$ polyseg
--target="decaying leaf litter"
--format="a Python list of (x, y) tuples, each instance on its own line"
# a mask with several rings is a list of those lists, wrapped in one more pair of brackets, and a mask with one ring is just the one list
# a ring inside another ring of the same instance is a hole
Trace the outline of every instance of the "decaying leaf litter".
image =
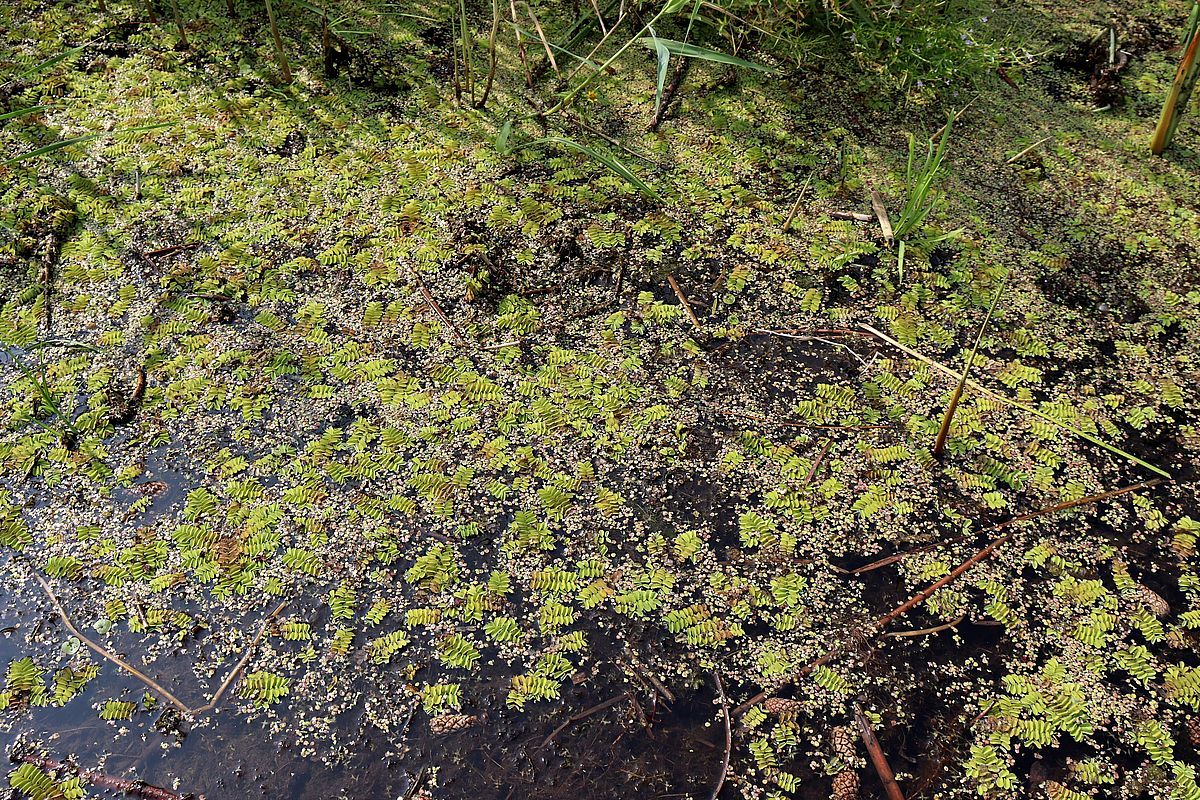
[(0, 538), (5, 550), (3, 714), (14, 792), (46, 799), (146, 786), (175, 795), (326, 797), (1195, 797), (1200, 679), (1196, 561), (1196, 159), (1194, 125), (1184, 114), (1162, 159), (1148, 147), (1177, 74), (1189, 3), (947, 9), (955, 35), (880, 11), (765, 37), (757, 6), (580, 7), (465, 3), (411, 10), (361, 4), (101, 4), (93, 8), (19, 2), (5, 8), (0, 241), (5, 426), (0, 445)]

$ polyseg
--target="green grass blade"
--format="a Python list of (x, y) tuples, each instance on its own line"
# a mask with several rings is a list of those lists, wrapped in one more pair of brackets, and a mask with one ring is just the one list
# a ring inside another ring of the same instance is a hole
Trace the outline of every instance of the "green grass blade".
[(21, 73), (19, 77), (27, 77), (50, 68), (70, 57), (82, 51), (86, 45), (82, 45), (67, 50), (49, 58)]
[(505, 121), (498, 134), (495, 141), (495, 149), (502, 155), (511, 155), (512, 149), (509, 143), (513, 122), (511, 118)]
[(670, 52), (666, 45), (655, 36), (652, 30), (649, 39), (656, 53), (657, 61), (656, 92), (656, 99), (655, 112), (656, 118), (660, 111), (664, 97), (665, 85), (670, 57)]
[(34, 150), (5, 160), (1, 164), (7, 166), (60, 150), (71, 146), (107, 136), (113, 136), (121, 134), (154, 130), (175, 125), (175, 121), (120, 129), (103, 133), (93, 133), (69, 139), (57, 141)]
[[(598, 63), (552, 42), (546, 40), (543, 44), (557, 53), (560, 53), (581, 64), (588, 67), (594, 71), (599, 71), (601, 67)], [(525, 36), (535, 40), (539, 38), (535, 33), (516, 25), (509, 23), (516, 31)]]
[(692, 58), (734, 66), (747, 68), (766, 73), (773, 73), (777, 71), (772, 68), (745, 60), (719, 51), (689, 43), (655, 37), (643, 37), (638, 41), (653, 50), (660, 46), (666, 47), (669, 54), (688, 58)]
[(48, 106), (39, 106), (41, 105), (14, 110), (0, 115), (0, 121), (17, 118), (46, 110)]
[(5, 165), (10, 165), (51, 153), (74, 145), (97, 139), (104, 134), (94, 133), (65, 140), (60, 140), (20, 155), (12, 157), (2, 162)]
[(657, 192), (621, 161), (611, 156), (593, 149), (573, 140), (562, 137), (546, 137), (530, 143), (527, 147), (537, 146), (543, 144), (555, 144), (584, 155), (599, 163), (631, 184), (646, 196), (656, 201), (662, 200)]
[[(1170, 473), (1140, 458), (1079, 429), (1065, 423), (1041, 411), (969, 379), (965, 385), (1002, 403), (1034, 415), (1067, 432), (1141, 466), (1167, 479), (1172, 479)], [(957, 380), (959, 375), (951, 369), (914, 349), (907, 346), (866, 323), (859, 323), (860, 327), (905, 353)]]

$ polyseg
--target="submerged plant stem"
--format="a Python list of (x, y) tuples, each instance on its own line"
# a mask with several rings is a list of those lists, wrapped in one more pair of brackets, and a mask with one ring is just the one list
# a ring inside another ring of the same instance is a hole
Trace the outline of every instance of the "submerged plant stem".
[(49, 584), (34, 567), (23, 554), (19, 554), (26, 561), (34, 578), (64, 625), (72, 635), (100, 657), (108, 661), (135, 678), (186, 715), (191, 713), (189, 707), (161, 685), (126, 661), (84, 635), (75, 625)]

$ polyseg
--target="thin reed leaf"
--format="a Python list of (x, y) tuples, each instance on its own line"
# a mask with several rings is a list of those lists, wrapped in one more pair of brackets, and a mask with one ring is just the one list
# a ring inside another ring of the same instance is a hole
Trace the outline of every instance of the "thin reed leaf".
[[(1116, 455), (1139, 465), (1167, 479), (1172, 479), (1170, 473), (1128, 452), (1106, 442), (1097, 437), (1061, 421), (1031, 406), (1020, 402), (987, 387), (968, 378), (968, 386), (1002, 403), (1034, 415), (1057, 427)], [(866, 323), (859, 323), (860, 327), (896, 348), (940, 371), (955, 378), (960, 377), (953, 370), (912, 348), (908, 347)]]
[(933, 449), (933, 456), (941, 457), (946, 444), (954, 415), (968, 381), (970, 372), (981, 342), (995, 310), (1006, 286), (1008, 275), (1006, 274), (996, 292), (977, 335), (973, 346), (969, 354), (961, 376), (945, 412)]
[[(652, 36), (639, 38), (640, 43), (655, 51), (660, 47), (665, 48), (669, 55), (696, 59), (750, 69), (769, 74), (777, 72), (770, 67), (733, 56), (720, 51), (689, 43)], [(663, 70), (660, 65), (660, 75)]]

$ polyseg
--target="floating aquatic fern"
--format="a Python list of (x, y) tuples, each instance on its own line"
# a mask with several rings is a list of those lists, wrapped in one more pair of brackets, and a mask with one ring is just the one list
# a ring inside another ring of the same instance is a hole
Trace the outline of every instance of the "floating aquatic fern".
[(241, 696), (251, 701), (256, 707), (265, 708), (277, 703), (284, 697), (288, 695), (290, 682), (287, 678), (267, 671), (257, 671), (247, 674), (243, 679), (240, 691)]

